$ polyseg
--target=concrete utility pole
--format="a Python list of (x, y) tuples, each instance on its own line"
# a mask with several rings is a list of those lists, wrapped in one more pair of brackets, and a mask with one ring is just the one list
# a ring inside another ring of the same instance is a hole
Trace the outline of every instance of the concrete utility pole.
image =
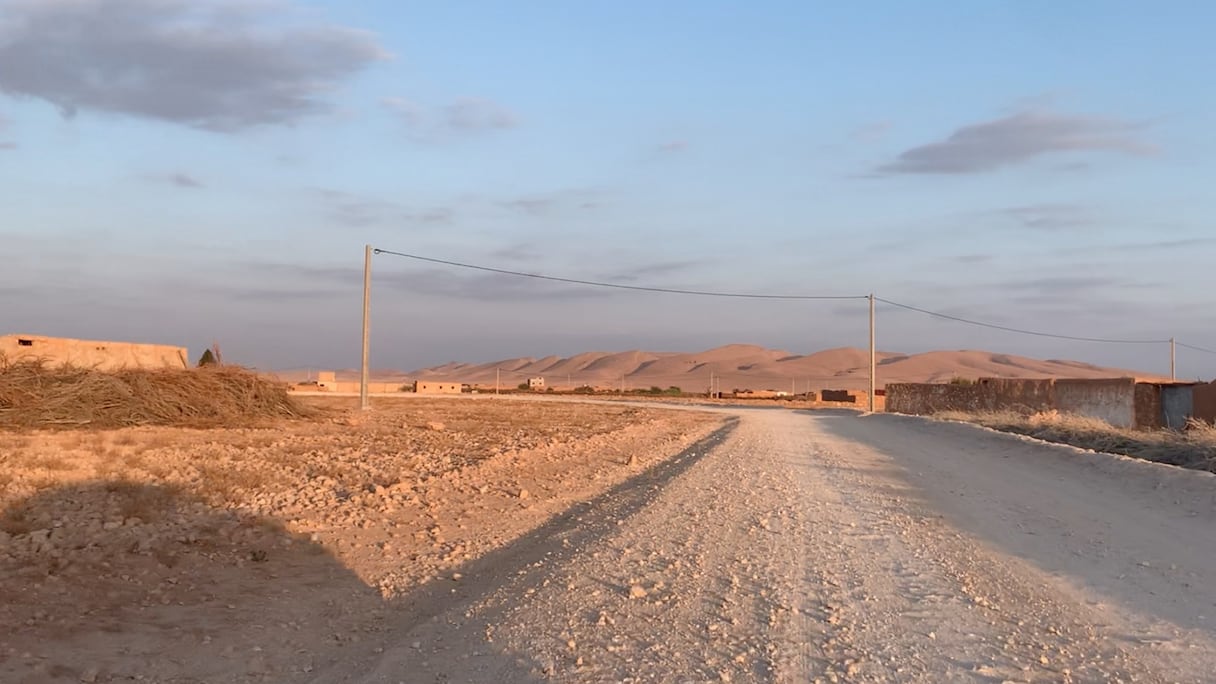
[(369, 388), (369, 337), (372, 249), (371, 245), (365, 245), (364, 277), (363, 290), (362, 346), (360, 400), (361, 411), (370, 409)]
[(876, 338), (875, 333), (875, 296), (872, 292), (869, 296), (869, 406), (869, 410), (872, 414), (875, 410), (876, 402), (875, 396), (876, 390), (876, 346), (875, 342)]
[(1176, 343), (1175, 338), (1171, 337), (1169, 341), (1170, 343), (1170, 369), (1171, 381), (1176, 381)]
[(500, 369), (496, 367), (496, 373), (495, 394), (497, 395), (499, 394), (500, 380)]

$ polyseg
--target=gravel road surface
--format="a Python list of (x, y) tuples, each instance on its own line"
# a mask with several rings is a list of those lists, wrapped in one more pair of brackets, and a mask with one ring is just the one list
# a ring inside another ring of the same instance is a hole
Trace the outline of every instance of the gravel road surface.
[(590, 502), (586, 502), (446, 582), (433, 583), (409, 597), (386, 626), (391, 639), (318, 675), (318, 681), (425, 682), (633, 681), (918, 682), (1216, 682), (1216, 476), (1005, 436), (970, 425), (856, 413), (744, 410), (712, 437)]

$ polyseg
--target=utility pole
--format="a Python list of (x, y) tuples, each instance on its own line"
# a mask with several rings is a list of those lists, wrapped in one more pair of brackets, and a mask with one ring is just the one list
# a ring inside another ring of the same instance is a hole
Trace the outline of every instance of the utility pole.
[(791, 394), (790, 392), (791, 397), (795, 396), (796, 392), (795, 379), (791, 377)]
[(362, 346), (360, 404), (361, 411), (370, 409), (369, 388), (369, 337), (372, 249), (370, 245), (365, 245), (364, 277), (363, 290)]
[(1176, 381), (1176, 342), (1174, 336), (1169, 339), (1170, 345), (1170, 369), (1171, 381)]
[(710, 375), (709, 397), (714, 399), (714, 374), (712, 369)]
[(875, 297), (872, 292), (869, 296), (869, 412), (873, 413), (875, 411), (876, 401), (875, 397), (876, 389), (876, 371), (875, 318)]
[(499, 394), (500, 380), (500, 369), (496, 367), (496, 373), (495, 394), (497, 395)]
[(621, 388), (620, 392), (622, 396), (625, 394), (625, 374), (622, 374), (621, 381)]

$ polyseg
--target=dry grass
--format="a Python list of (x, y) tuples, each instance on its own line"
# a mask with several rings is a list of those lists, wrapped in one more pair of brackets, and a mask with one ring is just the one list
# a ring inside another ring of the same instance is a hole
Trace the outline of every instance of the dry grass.
[(142, 425), (159, 425), (193, 427), (245, 426), (262, 424), (274, 419), (304, 417), (314, 413), (289, 396), (285, 387), (242, 368), (229, 366), (182, 370), (125, 369), (112, 372), (66, 365), (53, 367), (37, 361), (9, 362), (0, 355), (0, 429), (75, 428), (105, 429)]
[(1162, 430), (1138, 430), (1115, 427), (1101, 420), (1053, 412), (1029, 415), (1010, 412), (967, 413), (963, 412), (941, 412), (932, 417), (975, 423), (997, 430), (1030, 436), (1042, 440), (1194, 469), (1216, 472), (1216, 426), (1198, 421), (1191, 421), (1184, 431)]
[(178, 488), (161, 486), (150, 487), (142, 483), (131, 480), (116, 480), (105, 483), (105, 488), (117, 501), (120, 518), (137, 518), (145, 523), (158, 520), (173, 507), (175, 498), (181, 495)]

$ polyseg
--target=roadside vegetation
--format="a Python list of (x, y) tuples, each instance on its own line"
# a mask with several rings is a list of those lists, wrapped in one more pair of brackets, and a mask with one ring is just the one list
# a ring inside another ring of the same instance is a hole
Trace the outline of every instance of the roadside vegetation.
[(1216, 426), (1200, 421), (1191, 421), (1184, 430), (1138, 430), (1115, 427), (1101, 420), (1060, 413), (1053, 411), (1028, 415), (1010, 411), (973, 413), (951, 411), (934, 414), (933, 418), (974, 423), (996, 430), (1029, 436), (1046, 441), (1210, 472), (1216, 472)]

